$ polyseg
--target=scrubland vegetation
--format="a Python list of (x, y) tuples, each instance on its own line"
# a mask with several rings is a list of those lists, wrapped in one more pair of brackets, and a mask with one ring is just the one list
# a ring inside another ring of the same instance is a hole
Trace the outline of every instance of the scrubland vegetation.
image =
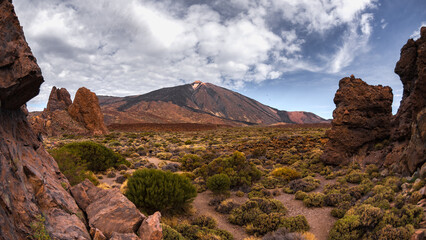
[(88, 138), (70, 135), (46, 140), (45, 144), (72, 186), (86, 178), (102, 187), (118, 187), (142, 211), (149, 214), (158, 210), (162, 212), (164, 239), (242, 239), (233, 233), (218, 228), (218, 220), (210, 216), (197, 213), (191, 203), (198, 193), (211, 192), (207, 207), (224, 219), (228, 225), (244, 230), (250, 239), (317, 239), (311, 231), (310, 216), (290, 215), (285, 202), (276, 199), (278, 195), (289, 195), (293, 201), (302, 203), (299, 207), (311, 209), (327, 208), (335, 224), (329, 231), (328, 239), (334, 240), (359, 239), (408, 239), (423, 220), (423, 208), (416, 205), (423, 197), (419, 191), (424, 185), (424, 181), (416, 176), (405, 178), (373, 165), (361, 166), (356, 163), (342, 167), (325, 166), (320, 160), (324, 145), (327, 141), (324, 128), (247, 127), (243, 128), (220, 128), (215, 130), (192, 132), (139, 132), (129, 133), (113, 132), (107, 135)]

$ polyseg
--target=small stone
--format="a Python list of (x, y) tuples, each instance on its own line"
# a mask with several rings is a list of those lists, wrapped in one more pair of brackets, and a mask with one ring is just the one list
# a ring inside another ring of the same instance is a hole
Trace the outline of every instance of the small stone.
[(383, 178), (384, 177), (388, 176), (389, 172), (389, 170), (387, 169), (385, 169), (381, 171), (380, 174)]

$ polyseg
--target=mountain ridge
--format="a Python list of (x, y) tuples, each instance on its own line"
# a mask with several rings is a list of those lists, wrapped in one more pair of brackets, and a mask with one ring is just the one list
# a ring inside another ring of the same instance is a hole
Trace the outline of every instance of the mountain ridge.
[(300, 111), (289, 112), (270, 107), (234, 91), (213, 84), (196, 81), (191, 84), (186, 84), (177, 86), (158, 89), (145, 94), (122, 97), (106, 96), (98, 95), (100, 105), (105, 117), (105, 121), (107, 125), (115, 123), (125, 124), (132, 123), (203, 123), (233, 125), (271, 125), (279, 123), (323, 123), (328, 121), (312, 113)]

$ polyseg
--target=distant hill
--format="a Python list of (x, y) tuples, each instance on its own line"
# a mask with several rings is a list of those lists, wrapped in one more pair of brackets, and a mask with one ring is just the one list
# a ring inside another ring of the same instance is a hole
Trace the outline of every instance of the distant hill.
[(107, 125), (111, 124), (148, 123), (193, 123), (231, 125), (268, 125), (288, 123), (323, 123), (328, 121), (312, 113), (299, 111), (293, 112), (282, 111), (265, 105), (255, 100), (230, 90), (217, 86), (213, 84), (197, 81), (191, 84), (188, 84), (156, 90), (143, 95), (122, 97), (98, 96), (101, 108)]

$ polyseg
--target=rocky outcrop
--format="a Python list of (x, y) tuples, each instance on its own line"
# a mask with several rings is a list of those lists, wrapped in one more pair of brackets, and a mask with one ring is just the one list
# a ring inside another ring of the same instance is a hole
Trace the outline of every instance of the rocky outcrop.
[(39, 88), (43, 81), (40, 69), (26, 42), (22, 29), (16, 16), (11, 1), (1, 0), (0, 3), (0, 85), (0, 104), (1, 108), (11, 110), (20, 108), (24, 104), (39, 93)]
[(385, 165), (391, 166), (396, 170), (402, 171), (406, 173), (412, 173), (422, 166), (426, 161), (426, 125), (425, 127), (426, 110), (426, 27), (421, 27), (421, 37), (415, 41), (411, 39), (405, 44), (401, 50), (401, 56), (395, 68), (395, 73), (399, 74), (403, 87), (403, 96), (397, 113), (392, 121), (392, 133), (391, 138), (394, 143), (394, 148), (386, 157)]
[(374, 144), (388, 138), (390, 134), (390, 121), (392, 114), (392, 103), (393, 95), (390, 87), (376, 86), (371, 86), (359, 79), (352, 76), (349, 78), (342, 78), (339, 83), (339, 88), (336, 93), (334, 100), (336, 107), (333, 113), (332, 129), (327, 133), (329, 140), (322, 158), (325, 163), (335, 165), (348, 163), (352, 156), (364, 153), (374, 147)]
[[(137, 232), (141, 239), (160, 240), (162, 237), (162, 230), (160, 224), (161, 213), (157, 212), (147, 218), (139, 212), (135, 205), (122, 195), (118, 189), (102, 189), (95, 186), (88, 180), (86, 180), (70, 189), (80, 208), (86, 213), (91, 231), (93, 237), (98, 236), (104, 236), (113, 239), (139, 239), (135, 233)], [(97, 238), (102, 239), (102, 237)]]
[(52, 112), (58, 110), (67, 110), (68, 108), (72, 103), (70, 95), (66, 88), (57, 88), (54, 86), (51, 91), (48, 102), (47, 107), (47, 111)]
[[(324, 162), (330, 164), (345, 164), (352, 160), (368, 163), (372, 162), (389, 167), (394, 171), (407, 175), (412, 174), (426, 164), (426, 27), (421, 28), (421, 37), (415, 41), (411, 39), (402, 47), (400, 59), (396, 65), (395, 71), (400, 77), (404, 90), (398, 113), (394, 116), (390, 116), (390, 109), (392, 96), (389, 88), (369, 86), (354, 79), (345, 78), (340, 81), (338, 90), (335, 97), (336, 109), (333, 114), (332, 128), (328, 134), (330, 139), (322, 157)], [(377, 143), (374, 148), (373, 143)]]
[(1, 98), (0, 119), (0, 239), (26, 239), (34, 234), (32, 227), (36, 225), (44, 227), (52, 239), (90, 239), (90, 236), (83, 222), (84, 218), (75, 201), (67, 191), (69, 184), (67, 180), (60, 171), (55, 161), (45, 150), (33, 132), (26, 118), (25, 107), (19, 108), (39, 92), (39, 87), (43, 80), (40, 70), (26, 42), (11, 2), (6, 0), (0, 0), (0, 94)]
[(77, 92), (75, 96), (73, 104), (67, 109), (72, 118), (78, 122), (80, 122), (95, 135), (109, 133), (104, 123), (103, 119), (103, 115), (100, 108), (98, 99), (95, 93), (91, 92), (89, 89), (82, 87)]
[(108, 132), (103, 121), (103, 117), (95, 94), (86, 88), (82, 88), (78, 90), (73, 104), (71, 101), (70, 95), (66, 89), (53, 87), (51, 91), (47, 107), (39, 115), (32, 113), (30, 115), (30, 120), (32, 127), (36, 133), (40, 133), (46, 136), (54, 136), (66, 134), (88, 135), (91, 134), (104, 134)]

